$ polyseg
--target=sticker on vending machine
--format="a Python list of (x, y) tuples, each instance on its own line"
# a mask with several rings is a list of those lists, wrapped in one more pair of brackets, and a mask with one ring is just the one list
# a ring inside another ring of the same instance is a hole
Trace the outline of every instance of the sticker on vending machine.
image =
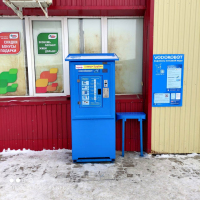
[[(89, 90), (89, 86), (82, 86), (82, 90), (88, 90)], [(88, 92), (89, 92), (90, 91), (88, 91)]]
[(82, 101), (82, 105), (89, 105), (89, 101)]
[(88, 95), (84, 95), (83, 97), (82, 95), (82, 100), (89, 100), (89, 96)]
[(82, 90), (82, 95), (89, 95), (89, 90), (84, 90), (83, 92)]
[(89, 81), (82, 81), (82, 85), (89, 85)]

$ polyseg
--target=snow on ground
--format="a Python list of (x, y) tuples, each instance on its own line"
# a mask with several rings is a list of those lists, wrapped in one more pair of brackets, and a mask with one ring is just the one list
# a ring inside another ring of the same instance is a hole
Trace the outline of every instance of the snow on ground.
[(165, 155), (153, 156), (145, 154), (145, 157), (141, 158), (137, 152), (125, 152), (125, 158), (120, 157), (121, 152), (116, 152), (116, 159), (115, 163), (78, 164), (72, 163), (70, 150), (53, 150), (55, 151), (46, 150), (38, 152), (27, 150), (23, 151), (5, 151), (0, 154), (0, 199), (5, 200), (33, 199), (42, 200), (47, 200), (51, 199), (60, 200), (64, 199), (75, 200), (81, 199), (94, 200), (120, 199), (121, 200), (135, 199), (148, 200), (182, 199), (200, 200), (200, 155), (196, 154), (182, 155)]

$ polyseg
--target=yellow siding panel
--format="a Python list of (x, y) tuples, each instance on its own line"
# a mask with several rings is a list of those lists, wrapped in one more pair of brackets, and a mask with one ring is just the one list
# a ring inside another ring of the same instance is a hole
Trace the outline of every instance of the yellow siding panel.
[[(191, 80), (190, 85), (191, 97), (191, 101), (190, 105), (194, 105), (195, 106), (190, 106), (190, 128), (191, 136), (189, 140), (189, 150), (190, 152), (194, 152), (195, 146), (194, 140), (195, 136), (195, 123), (194, 125), (195, 119), (195, 115), (196, 91), (196, 86), (195, 82), (197, 81), (197, 77), (196, 75), (197, 71), (197, 67), (196, 67), (192, 70), (190, 70), (191, 72)], [(191, 37), (194, 38), (193, 51), (193, 55), (191, 55), (191, 63), (192, 61), (191, 69), (192, 67), (193, 66), (197, 66), (198, 65), (197, 61), (198, 57), (197, 55), (198, 49), (199, 46), (195, 45), (197, 44), (196, 41), (198, 41), (199, 35), (195, 34), (198, 32), (199, 32), (199, 27), (197, 23), (198, 17), (199, 16), (197, 13), (197, 0), (196, 2), (192, 4), (193, 8), (193, 10), (195, 10), (192, 15), (192, 19), (194, 22), (194, 27), (192, 30), (194, 31), (191, 33)]]
[[(188, 0), (184, 0), (180, 5), (180, 23), (179, 28), (180, 26), (179, 33), (179, 42), (178, 40), (179, 46), (178, 51), (185, 53), (183, 51), (185, 43), (185, 37), (184, 39), (185, 33), (185, 22), (186, 18), (185, 14), (186, 10), (186, 1)], [(179, 144), (179, 149), (177, 149), (176, 153), (181, 152), (183, 153), (184, 151), (184, 133), (185, 127), (183, 126), (185, 119), (185, 108), (186, 110), (185, 102), (186, 97), (185, 99), (184, 97), (185, 95), (183, 97), (183, 105), (180, 109), (180, 131), (178, 136)], [(185, 87), (186, 74), (184, 73), (183, 91), (183, 94), (185, 94)], [(186, 63), (185, 65), (185, 69), (187, 67)]]
[(152, 152), (163, 153), (191, 153), (193, 152), (200, 153), (200, 75), (200, 71), (199, 67), (200, 59), (200, 0), (155, 0), (154, 11), (154, 54), (185, 54), (184, 71), (183, 98), (183, 107), (174, 107), (152, 108)]
[[(175, 119), (178, 119), (174, 126), (174, 131), (173, 140), (174, 138), (173, 149), (172, 148), (171, 152), (175, 152), (178, 153), (179, 146), (180, 130), (179, 131), (180, 127), (180, 109), (181, 108), (177, 107), (174, 109), (174, 113)], [(174, 41), (178, 41), (179, 39), (179, 32), (180, 26), (179, 28), (180, 20), (180, 15), (181, 11), (180, 6), (180, 0), (176, 1), (174, 1), (175, 12), (174, 25)], [(173, 52), (177, 52), (182, 50), (179, 50), (179, 42), (174, 42), (173, 45)]]

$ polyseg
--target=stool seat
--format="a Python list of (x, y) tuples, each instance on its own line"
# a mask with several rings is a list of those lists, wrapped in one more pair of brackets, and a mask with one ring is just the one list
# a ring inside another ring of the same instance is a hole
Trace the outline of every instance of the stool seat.
[(146, 114), (143, 112), (118, 112), (116, 113), (117, 119), (117, 120), (122, 119), (146, 119)]
[(116, 120), (118, 120), (122, 119), (122, 155), (124, 158), (124, 144), (125, 142), (124, 137), (125, 133), (124, 135), (125, 129), (125, 123), (127, 119), (138, 119), (138, 120), (140, 123), (140, 156), (143, 157), (143, 134), (142, 125), (142, 121), (146, 119), (146, 114), (143, 112), (117, 112), (116, 115)]

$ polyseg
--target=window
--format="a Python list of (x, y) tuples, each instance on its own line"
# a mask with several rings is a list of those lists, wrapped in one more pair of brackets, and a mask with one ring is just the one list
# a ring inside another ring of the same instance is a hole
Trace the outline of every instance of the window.
[(68, 23), (69, 47), (69, 53), (100, 53), (102, 52), (101, 47), (101, 20), (99, 19), (68, 19)]
[(143, 19), (139, 18), (135, 19), (130, 17), (125, 18), (89, 17), (80, 18), (66, 17), (52, 17), (48, 19), (42, 17), (26, 16), (24, 20), (10, 18), (8, 19), (4, 18), (0, 19), (0, 96), (63, 96), (70, 95), (69, 86), (69, 63), (64, 60), (69, 53), (116, 53), (120, 60), (116, 62), (116, 69), (115, 73), (116, 81), (116, 94), (142, 94), (142, 67), (143, 33)]
[(44, 93), (64, 93), (63, 78), (63, 53), (62, 32), (61, 21), (33, 21), (33, 45), (34, 49), (35, 79), (35, 94)]
[(143, 19), (108, 19), (108, 53), (116, 53), (120, 60), (116, 62), (116, 68), (115, 72), (116, 82), (115, 87), (116, 94), (142, 94), (142, 67), (143, 33)]
[(26, 52), (24, 41), (24, 30), (23, 21), (19, 19), (0, 19), (0, 96), (24, 96), (28, 95), (27, 77), (26, 76), (27, 72), (25, 56)]

